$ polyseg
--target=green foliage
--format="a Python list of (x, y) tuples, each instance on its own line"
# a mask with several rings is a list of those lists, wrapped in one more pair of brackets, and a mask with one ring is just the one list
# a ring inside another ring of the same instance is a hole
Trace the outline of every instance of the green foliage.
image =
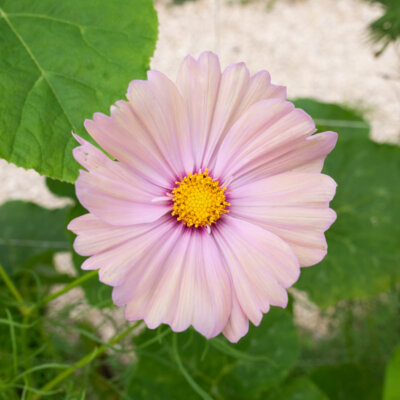
[(66, 234), (64, 227), (70, 207), (62, 208), (64, 209), (49, 210), (38, 206), (34, 204), (20, 201), (13, 201), (3, 204), (0, 208), (0, 224), (1, 228), (0, 239), (0, 263), (8, 273), (12, 273), (18, 268), (26, 267), (33, 264), (48, 264), (53, 254), (58, 251), (67, 251), (69, 247)]
[(266, 400), (328, 400), (328, 397), (318, 389), (318, 388), (311, 380), (306, 377), (300, 377), (288, 381), (281, 385), (275, 388), (271, 392), (267, 397)]
[(398, 344), (394, 351), (393, 356), (387, 366), (385, 378), (384, 393), (383, 400), (400, 400), (400, 344)]
[(59, 197), (66, 197), (71, 199), (75, 201), (76, 203), (75, 189), (74, 185), (47, 177), (46, 180), (46, 184), (49, 190), (55, 195)]
[(377, 55), (381, 54), (391, 42), (394, 42), (400, 38), (400, 2), (397, 0), (366, 0), (372, 3), (377, 3), (383, 6), (384, 12), (382, 16), (376, 20), (370, 25), (371, 37), (375, 42), (381, 42), (383, 46)]
[[(177, 335), (177, 344), (172, 342), (176, 336), (167, 329), (152, 331), (147, 330), (135, 340), (140, 361), (132, 374), (128, 391), (133, 398), (142, 399), (196, 399), (200, 398), (231, 399), (262, 399), (263, 393), (284, 379), (293, 367), (298, 357), (298, 342), (296, 330), (291, 317), (286, 311), (274, 308), (263, 320), (259, 327), (251, 327), (249, 333), (237, 344), (231, 344), (223, 337), (207, 340), (193, 330)], [(189, 395), (191, 387), (194, 394)], [(177, 357), (180, 361), (184, 367), (180, 366)]]
[(371, 400), (375, 400), (381, 398), (380, 387), (374, 381), (374, 377), (365, 370), (362, 366), (349, 364), (344, 365), (324, 366), (315, 369), (312, 375), (313, 380), (321, 390), (327, 394), (330, 400), (352, 400), (356, 399)]
[(1, 138), (0, 157), (25, 168), (33, 168), (41, 174), (73, 183), (77, 175), (78, 166), (72, 157), (71, 150), (77, 145), (71, 134), (71, 130), (87, 137), (82, 125), (85, 118), (90, 118), (95, 111), (108, 112), (109, 106), (117, 100), (123, 98), (130, 80), (144, 78), (155, 44), (157, 32), (157, 21), (152, 2), (147, 0), (99, 1), (87, 1), (73, 0), (62, 2), (55, 0), (0, 0), (0, 86), (2, 94), (0, 101), (0, 132)]
[(337, 213), (337, 220), (326, 234), (328, 245), (328, 256), (317, 266), (303, 270), (297, 287), (308, 292), (313, 300), (322, 307), (333, 305), (340, 300), (365, 298), (377, 295), (381, 292), (390, 290), (400, 279), (400, 248), (399, 243), (400, 225), (393, 222), (400, 219), (400, 147), (374, 143), (368, 139), (368, 129), (366, 123), (349, 110), (309, 100), (297, 100), (296, 105), (303, 108), (317, 120), (319, 130), (335, 130), (339, 132), (339, 139), (336, 148), (328, 157), (323, 171), (333, 177), (338, 183), (337, 193), (331, 205)]

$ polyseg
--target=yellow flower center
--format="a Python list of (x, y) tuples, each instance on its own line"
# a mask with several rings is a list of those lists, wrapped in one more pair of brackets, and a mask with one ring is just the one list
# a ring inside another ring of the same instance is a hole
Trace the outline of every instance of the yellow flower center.
[(224, 214), (230, 212), (225, 208), (230, 205), (226, 200), (225, 193), (226, 188), (221, 188), (218, 181), (214, 181), (208, 174), (208, 168), (202, 173), (189, 174), (179, 182), (176, 182), (177, 186), (172, 190), (174, 206), (171, 214), (177, 216), (177, 220), (182, 222), (189, 227), (193, 226), (197, 228), (201, 226), (210, 225), (215, 222)]

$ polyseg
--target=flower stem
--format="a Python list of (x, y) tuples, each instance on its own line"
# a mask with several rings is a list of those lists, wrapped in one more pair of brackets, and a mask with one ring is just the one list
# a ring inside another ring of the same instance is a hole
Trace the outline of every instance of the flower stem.
[(130, 326), (122, 332), (113, 338), (103, 345), (95, 348), (92, 352), (88, 354), (80, 360), (64, 371), (59, 374), (52, 380), (45, 385), (40, 389), (40, 393), (33, 397), (33, 400), (38, 400), (42, 398), (42, 394), (48, 392), (72, 374), (78, 369), (83, 367), (105, 352), (107, 348), (108, 348), (121, 340), (125, 337), (137, 327), (140, 323), (140, 320), (137, 323)]
[(173, 343), (173, 355), (178, 366), (178, 367), (185, 379), (195, 392), (204, 400), (213, 400), (213, 398), (198, 385), (196, 381), (195, 381), (184, 367), (180, 358), (178, 347), (177, 339), (177, 335), (175, 334), (174, 334), (172, 339)]
[(40, 307), (41, 306), (53, 300), (66, 293), (72, 289), (80, 285), (84, 282), (92, 278), (92, 277), (97, 276), (98, 272), (97, 269), (79, 277), (58, 291), (43, 298), (39, 303)]
[[(1, 264), (0, 267), (0, 275), (3, 280), (10, 291), (16, 300), (19, 304), (24, 303), (24, 301), (21, 295), (18, 290), (13, 283), (2, 266)], [(23, 315), (29, 313), (29, 308), (22, 304), (18, 308)]]

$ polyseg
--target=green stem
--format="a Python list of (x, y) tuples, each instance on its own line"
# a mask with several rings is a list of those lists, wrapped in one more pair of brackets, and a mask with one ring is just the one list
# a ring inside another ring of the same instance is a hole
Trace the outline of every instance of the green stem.
[[(21, 295), (13, 283), (10, 279), (2, 266), (0, 264), (0, 275), (8, 288), (13, 295), (16, 300), (19, 304), (24, 303), (23, 297)], [(29, 308), (22, 304), (18, 308), (23, 315), (24, 313), (24, 315), (29, 312)]]
[(180, 358), (178, 349), (177, 336), (175, 333), (173, 336), (173, 353), (174, 357), (179, 369), (187, 382), (200, 397), (204, 400), (213, 400), (213, 398), (198, 385), (196, 381), (195, 381), (184, 367)]
[[(107, 348), (115, 344), (124, 338), (140, 324), (140, 322), (138, 322), (130, 326), (118, 335), (113, 338), (103, 345), (95, 348), (92, 352), (88, 354), (69, 368), (62, 372), (49, 382), (40, 389), (40, 392), (48, 392), (72, 374), (78, 369), (83, 367), (105, 352)], [(42, 394), (38, 394), (32, 398), (34, 400), (38, 400), (42, 398)]]
[(97, 269), (79, 277), (67, 285), (63, 288), (56, 292), (43, 298), (39, 303), (40, 306), (44, 305), (58, 297), (66, 293), (72, 289), (80, 285), (84, 282), (90, 279), (95, 276), (97, 276), (98, 272)]

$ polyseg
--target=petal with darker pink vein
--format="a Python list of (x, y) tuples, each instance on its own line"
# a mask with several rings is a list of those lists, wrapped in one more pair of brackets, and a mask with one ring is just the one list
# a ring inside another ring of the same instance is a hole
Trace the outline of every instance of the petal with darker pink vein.
[(148, 71), (148, 81), (144, 81), (136, 80), (131, 82), (127, 93), (127, 97), (134, 114), (144, 128), (143, 134), (149, 136), (145, 139), (152, 142), (157, 146), (163, 157), (173, 170), (176, 177), (187, 174), (188, 171), (193, 171), (194, 166), (191, 140), (188, 121), (182, 97), (174, 83), (163, 74), (157, 71)]
[[(169, 216), (165, 216), (156, 222), (149, 224), (145, 224), (123, 227), (111, 227), (108, 233), (105, 231), (106, 227), (101, 221), (91, 221), (92, 226), (96, 224), (98, 226), (89, 230), (85, 230), (79, 227), (75, 230), (78, 232), (77, 245), (83, 246), (87, 253), (91, 252), (93, 247), (100, 247), (99, 251), (85, 261), (82, 265), (82, 269), (89, 270), (99, 269), (99, 275), (102, 282), (112, 286), (120, 285), (124, 280), (127, 274), (138, 269), (140, 263), (155, 252), (166, 235), (174, 236), (179, 229), (180, 225), (177, 225), (176, 221)], [(91, 238), (96, 239), (100, 239), (100, 244), (94, 243), (90, 243)], [(121, 236), (121, 243), (116, 243), (116, 236)], [(107, 246), (107, 238), (110, 244)]]
[(305, 172), (321, 172), (326, 156), (332, 151), (336, 144), (337, 136), (336, 132), (324, 132), (310, 136), (302, 140), (295, 142), (293, 146), (289, 146), (278, 155), (265, 154), (252, 169), (237, 172), (234, 182), (232, 182), (231, 189), (234, 190), (239, 187), (266, 177), (292, 171)]
[[(211, 231), (223, 256), (231, 277), (232, 289), (234, 291), (241, 309), (246, 316), (253, 324), (258, 325), (262, 319), (262, 314), (268, 312), (270, 305), (285, 307), (287, 303), (287, 293), (285, 288), (290, 287), (299, 277), (299, 263), (292, 249), (279, 237), (258, 226), (243, 220), (227, 216), (222, 224), (218, 225)], [(237, 324), (236, 320), (231, 324)], [(237, 313), (233, 318), (238, 317)]]
[[(139, 237), (163, 224), (163, 219), (158, 220), (156, 224), (141, 224), (130, 226), (115, 226), (109, 224), (92, 214), (86, 214), (72, 220), (68, 225), (68, 229), (75, 233), (77, 237), (74, 242), (74, 248), (77, 253), (83, 256), (90, 256), (104, 252), (124, 243), (133, 238)], [(89, 265), (94, 267), (95, 270), (101, 266), (96, 267), (96, 263), (86, 263), (86, 267)]]
[(232, 310), (228, 322), (224, 328), (223, 334), (229, 341), (234, 343), (238, 342), (241, 338), (247, 334), (249, 327), (249, 321), (242, 309), (237, 298), (235, 291), (232, 291)]
[(151, 202), (156, 197), (163, 196), (164, 192), (158, 187), (158, 193), (149, 193), (142, 189), (140, 184), (136, 185), (134, 180), (130, 184), (119, 179), (111, 179), (106, 176), (98, 175), (81, 170), (75, 185), (77, 197), (82, 205), (92, 213), (101, 219), (112, 225), (129, 225), (138, 224), (155, 221), (171, 209), (171, 205), (169, 201), (159, 202)]
[(295, 148), (299, 142), (303, 141), (315, 131), (315, 125), (310, 116), (300, 109), (296, 109), (292, 103), (276, 99), (269, 99), (260, 101), (252, 105), (233, 126), (228, 133), (218, 151), (216, 162), (213, 172), (217, 176), (240, 176), (268, 162), (268, 160), (273, 160)]
[(286, 91), (284, 87), (271, 84), (269, 72), (262, 70), (251, 77), (247, 68), (244, 63), (233, 64), (227, 67), (221, 75), (219, 60), (217, 56), (210, 52), (203, 52), (197, 60), (190, 56), (186, 57), (181, 66), (177, 79), (177, 85), (183, 97), (187, 112), (192, 140), (193, 152), (197, 168), (211, 167), (213, 156), (227, 132), (240, 116), (253, 104), (261, 100), (271, 98), (286, 99)]
[(310, 266), (320, 261), (325, 256), (327, 249), (326, 242), (323, 234), (335, 220), (336, 216), (335, 212), (329, 208), (329, 202), (335, 194), (336, 184), (329, 176), (317, 173), (287, 172), (243, 185), (232, 191), (230, 199), (231, 205), (231, 215), (248, 220), (279, 236), (293, 248), (302, 266)]
[(214, 110), (219, 88), (221, 73), (219, 61), (217, 56), (210, 52), (204, 52), (197, 61), (193, 57), (188, 56), (184, 59), (177, 77), (177, 85), (184, 100), (186, 112), (188, 117), (192, 144), (192, 150), (196, 169), (200, 168), (203, 154), (206, 145), (207, 135), (210, 129), (214, 114)]
[(149, 328), (154, 328), (163, 323), (169, 324), (174, 331), (183, 331), (191, 325), (207, 338), (216, 336), (222, 331), (228, 320), (231, 309), (231, 289), (228, 275), (213, 238), (206, 233), (190, 230), (181, 226), (161, 243), (155, 243), (153, 250), (131, 270), (122, 284), (114, 289), (113, 298), (117, 305), (126, 305), (126, 319), (131, 320), (144, 319)]

